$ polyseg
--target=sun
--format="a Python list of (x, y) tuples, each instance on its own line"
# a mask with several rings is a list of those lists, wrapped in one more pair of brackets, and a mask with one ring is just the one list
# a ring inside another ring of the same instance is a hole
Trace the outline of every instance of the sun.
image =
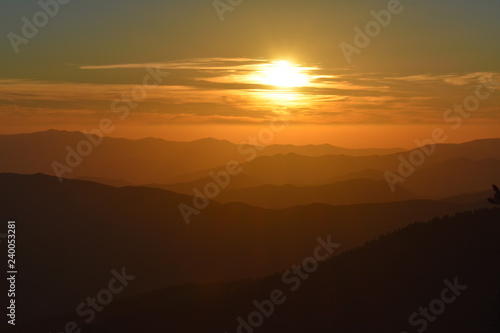
[(273, 85), (279, 87), (289, 88), (294, 87), (301, 87), (305, 86), (309, 84), (309, 79), (308, 75), (304, 73), (304, 70), (297, 66), (291, 64), (287, 61), (283, 60), (278, 60), (280, 61), (275, 61), (268, 65), (262, 72), (262, 83), (269, 85)]

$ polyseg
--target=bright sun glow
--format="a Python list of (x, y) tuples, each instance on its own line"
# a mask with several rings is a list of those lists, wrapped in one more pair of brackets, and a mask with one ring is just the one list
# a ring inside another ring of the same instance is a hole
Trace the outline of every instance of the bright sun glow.
[(269, 65), (262, 73), (262, 83), (275, 86), (282, 87), (300, 87), (305, 86), (309, 84), (309, 79), (307, 74), (305, 74), (301, 68), (291, 64), (287, 61), (276, 61)]

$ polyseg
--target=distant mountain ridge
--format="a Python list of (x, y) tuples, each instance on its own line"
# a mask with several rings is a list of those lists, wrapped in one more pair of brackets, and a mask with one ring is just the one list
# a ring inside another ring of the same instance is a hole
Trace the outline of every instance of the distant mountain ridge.
[[(241, 154), (238, 150), (238, 145), (227, 141), (210, 138), (197, 140), (190, 142), (175, 142), (152, 138), (135, 140), (106, 137), (98, 146), (94, 146), (91, 154), (83, 158), (82, 163), (71, 172), (63, 176), (67, 178), (85, 177), (114, 179), (135, 184), (162, 183), (172, 183), (171, 179), (183, 174), (221, 166), (232, 160), (243, 162), (247, 160), (250, 156)], [(67, 146), (75, 150), (81, 141), (89, 141), (88, 137), (80, 132), (49, 130), (48, 131), (24, 134), (0, 135), (0, 153), (3, 157), (0, 161), (0, 172), (9, 172), (30, 174), (38, 172), (55, 175), (52, 165), (54, 161), (64, 164), (68, 154), (66, 150)], [(262, 150), (249, 146), (243, 146), (252, 149), (260, 156), (282, 153), (299, 152), (304, 155), (311, 156), (330, 154), (369, 155), (392, 153), (403, 149), (347, 149), (329, 145), (313, 146), (271, 145)], [(94, 135), (93, 140), (100, 141)]]
[[(329, 184), (333, 182), (358, 178), (364, 178), (376, 180), (385, 179), (384, 175), (385, 171), (397, 172), (398, 168), (401, 163), (400, 157), (407, 158), (413, 151), (377, 156), (353, 156), (339, 155), (305, 156), (292, 153), (258, 157), (252, 161), (242, 164), (243, 171), (246, 175), (266, 184), (279, 186), (288, 184), (297, 186)], [(421, 169), (430, 168), (435, 164), (458, 158), (468, 159), (476, 161), (488, 159), (500, 159), (500, 139), (484, 139), (461, 144), (437, 144), (434, 149), (434, 153), (427, 157), (423, 165), (416, 168), (416, 175)], [(221, 165), (219, 167), (186, 174), (173, 178), (171, 184), (192, 182), (208, 175), (210, 171), (222, 170)]]
[[(318, 202), (335, 205), (404, 200), (421, 198), (438, 199), (487, 190), (494, 183), (500, 183), (500, 139), (477, 140), (461, 144), (438, 144), (432, 148), (433, 152), (421, 166), (416, 167), (414, 173), (397, 186), (394, 193), (388, 192), (389, 185), (385, 188), (385, 171), (397, 172), (402, 158), (406, 160), (413, 151), (398, 152), (387, 155), (353, 156), (322, 153), (347, 152), (355, 155), (361, 152), (327, 145), (313, 146), (271, 145), (262, 150), (245, 145), (244, 149), (253, 149), (258, 155), (255, 159), (248, 161), (248, 155), (241, 155), (237, 145), (227, 141), (210, 138), (187, 142), (172, 142), (151, 138), (136, 140), (106, 138), (101, 141), (96, 137), (90, 137), (80, 132), (49, 131), (15, 135), (0, 135), (0, 172), (54, 174), (53, 163), (65, 163), (66, 149), (79, 146), (82, 139), (97, 140), (101, 143), (70, 172), (63, 175), (68, 178), (89, 180), (115, 186), (137, 185), (160, 188), (192, 196), (195, 188), (202, 189), (213, 180), (208, 174), (224, 170), (228, 161), (237, 161), (242, 171), (240, 175), (232, 177), (229, 185), (215, 201), (226, 202), (239, 202), (270, 208), (281, 208)], [(362, 153), (379, 153), (391, 150), (362, 150)], [(289, 186), (290, 191), (285, 191), (283, 186)], [(360, 182), (365, 182), (364, 189)], [(267, 197), (267, 203), (262, 200)]]
[(225, 191), (214, 200), (221, 203), (236, 202), (242, 202), (253, 206), (276, 209), (316, 203), (321, 203), (335, 205), (347, 205), (369, 203), (391, 202), (402, 201), (413, 199), (421, 199), (419, 196), (398, 185), (397, 191), (391, 192), (385, 181), (378, 181), (366, 179), (352, 179), (327, 185), (313, 186), (304, 186), (302, 187), (291, 185), (276, 186), (272, 185), (264, 185), (259, 187), (242, 189), (235, 189)]

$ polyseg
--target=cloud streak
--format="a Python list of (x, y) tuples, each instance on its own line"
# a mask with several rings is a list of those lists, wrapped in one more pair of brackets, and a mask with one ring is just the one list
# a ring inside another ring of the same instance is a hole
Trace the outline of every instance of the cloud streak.
[[(203, 122), (231, 122), (250, 123), (265, 121), (276, 113), (287, 114), (295, 123), (350, 124), (382, 123), (387, 124), (439, 122), (442, 111), (457, 101), (457, 96), (464, 96), (467, 88), (478, 84), (478, 78), (487, 74), (480, 72), (473, 73), (388, 75), (384, 73), (364, 73), (351, 69), (323, 68), (319, 65), (297, 65), (297, 70), (308, 75), (309, 84), (302, 87), (289, 88), (273, 86), (262, 80), (262, 73), (274, 65), (274, 59), (232, 58), (201, 58), (159, 63), (144, 63), (93, 65), (78, 66), (81, 71), (108, 71), (142, 69), (149, 67), (158, 67), (171, 73), (168, 80), (148, 93), (148, 98), (136, 112), (135, 120), (146, 121), (148, 116), (168, 122), (198, 123)], [(0, 81), (0, 113), (5, 117), (16, 117), (7, 110), (27, 111), (39, 108), (38, 114), (44, 112), (51, 117), (66, 118), (82, 111), (87, 116), (101, 116), (109, 113), (110, 103), (130, 92), (135, 84), (114, 84), (4, 79)], [(475, 121), (498, 121), (498, 104), (493, 102), (477, 113)], [(500, 73), (492, 73), (495, 81), (500, 81)]]

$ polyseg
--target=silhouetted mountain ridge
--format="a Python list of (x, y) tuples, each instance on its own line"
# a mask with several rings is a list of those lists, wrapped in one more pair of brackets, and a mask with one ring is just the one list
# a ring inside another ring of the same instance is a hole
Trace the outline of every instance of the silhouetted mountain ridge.
[[(180, 203), (192, 205), (192, 197), (158, 189), (135, 187), (120, 188), (79, 180), (70, 180), (60, 183), (56, 177), (41, 175), (0, 174), (0, 204), (0, 220), (17, 220), (17, 232), (22, 242), (17, 251), (17, 259), (23, 263), (23, 274), (18, 275), (20, 288), (17, 298), (23, 305), (19, 310), (19, 317), (27, 319), (71, 310), (84, 298), (101, 289), (111, 270), (126, 267), (130, 274), (141, 276), (121, 296), (188, 282), (206, 282), (227, 281), (242, 278), (256, 278), (282, 270), (308, 254), (318, 235), (331, 234), (343, 245), (341, 251), (359, 246), (385, 232), (407, 225), (411, 222), (477, 207), (473, 205), (420, 200), (393, 203), (371, 204), (335, 207), (330, 205), (314, 204), (280, 210), (269, 210), (241, 204), (223, 204), (211, 203), (186, 225), (178, 209)], [(46, 303), (30, 302), (31, 297), (36, 294), (38, 299), (51, 300)], [(37, 283), (33, 285), (33, 277), (37, 277)]]
[(314, 203), (322, 203), (334, 205), (346, 205), (368, 203), (403, 201), (413, 199), (420, 199), (419, 196), (407, 190), (403, 186), (398, 186), (396, 191), (392, 192), (385, 181), (378, 181), (367, 179), (351, 179), (332, 184), (316, 186), (306, 186), (282, 185), (280, 186), (268, 185), (252, 188), (227, 190), (213, 200), (223, 203), (232, 202), (242, 202), (254, 206), (269, 208), (283, 208)]
[[(159, 183), (163, 184), (176, 182), (175, 177), (185, 174), (216, 167), (223, 165), (232, 160), (243, 162), (249, 157), (240, 153), (237, 145), (228, 141), (211, 138), (202, 139), (190, 142), (176, 142), (153, 138), (134, 140), (106, 137), (102, 142), (92, 144), (92, 153), (84, 157), (77, 167), (71, 167), (72, 172), (66, 172), (63, 176), (67, 178), (89, 177), (96, 178), (115, 179), (137, 184)], [(40, 172), (47, 174), (56, 175), (52, 163), (57, 162), (67, 166), (68, 147), (78, 153), (78, 146), (81, 142), (100, 141), (98, 137), (80, 132), (74, 132), (54, 130), (50, 130), (42, 132), (8, 135), (0, 135), (0, 155), (9, 157), (0, 161), (0, 172), (8, 172), (30, 174)], [(330, 146), (308, 146), (274, 145), (262, 150), (245, 144), (243, 148), (250, 149), (261, 155), (284, 153), (295, 150), (307, 155), (338, 153), (357, 155), (362, 154), (374, 154), (398, 151), (402, 149), (366, 149), (361, 151)]]
[[(177, 286), (133, 298), (111, 305), (92, 323), (84, 329), (89, 333), (119, 332), (156, 331), (166, 327), (175, 332), (237, 332), (238, 316), (246, 319), (256, 308), (252, 301), (262, 302), (269, 299), (272, 290), (281, 289), (286, 299), (283, 304), (275, 305), (273, 313), (264, 318), (258, 332), (372, 332), (379, 333), (423, 330), (427, 332), (498, 333), (500, 282), (500, 268), (497, 259), (500, 254), (500, 209), (487, 209), (434, 220), (427, 223), (416, 223), (388, 234), (357, 249), (343, 253), (319, 264), (318, 270), (309, 274), (296, 291), (290, 289), (291, 285), (280, 274), (261, 279), (211, 285), (189, 285)], [(72, 316), (62, 316), (37, 321), (23, 327), (23, 332), (29, 333), (46, 332), (69, 320)], [(444, 295), (449, 297), (443, 313), (430, 312), (432, 320), (422, 320), (423, 315), (418, 315), (419, 308), (430, 306)], [(409, 319), (414, 313), (418, 314), (410, 324)]]

